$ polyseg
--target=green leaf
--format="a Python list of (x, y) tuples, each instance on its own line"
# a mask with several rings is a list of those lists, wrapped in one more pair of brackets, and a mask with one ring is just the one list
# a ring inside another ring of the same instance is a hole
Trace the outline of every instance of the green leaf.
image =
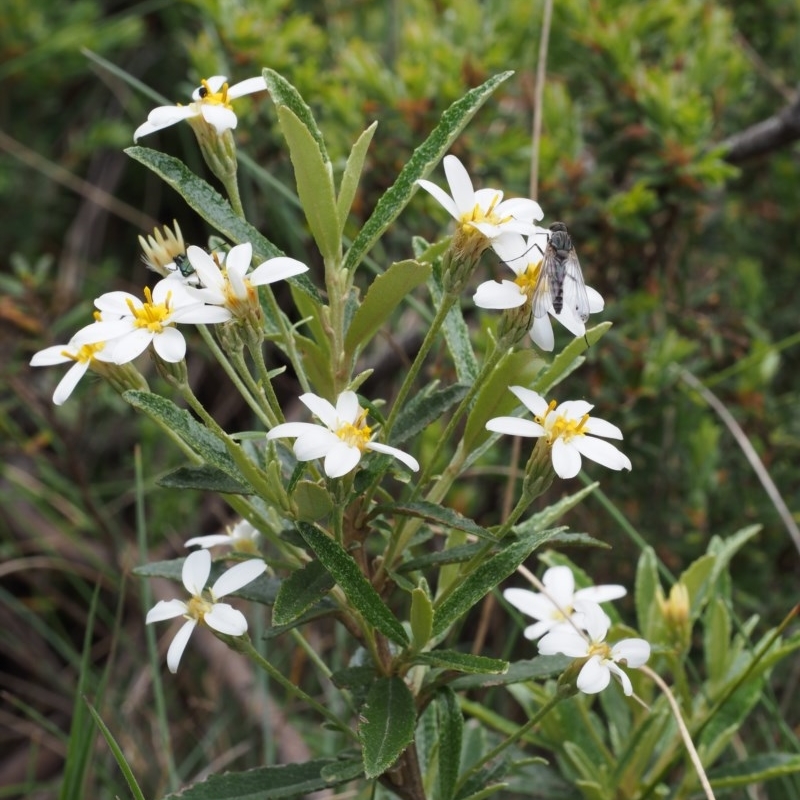
[[(253, 245), (254, 261), (259, 262), (284, 254), (255, 228), (235, 213), (228, 202), (211, 186), (193, 173), (179, 160), (164, 153), (139, 146), (125, 148), (125, 153), (154, 172), (183, 197), (187, 204), (211, 226), (235, 244), (249, 242)], [(321, 305), (323, 301), (314, 285), (304, 274), (288, 279), (290, 284), (299, 288)]]
[(434, 390), (436, 384), (430, 384), (414, 395), (405, 405), (398, 415), (391, 432), (390, 439), (392, 445), (397, 446), (417, 435), (426, 428), (434, 421), (439, 419), (453, 406), (462, 400), (469, 390), (469, 385), (456, 383), (438, 391)]
[(298, 522), (297, 527), (302, 537), (331, 575), (353, 605), (368, 622), (397, 644), (404, 646), (409, 645), (409, 639), (402, 625), (383, 602), (371, 583), (365, 577), (354, 560), (337, 542), (317, 528), (306, 523)]
[(333, 763), (322, 768), (321, 775), (326, 781), (331, 786), (359, 779), (363, 777), (364, 773), (363, 764), (361, 758), (349, 759), (345, 759), (339, 758)]
[(207, 428), (196, 420), (187, 410), (179, 408), (171, 400), (153, 393), (137, 391), (127, 391), (122, 395), (124, 400), (134, 407), (142, 411), (152, 418), (161, 422), (176, 434), (211, 466), (234, 478), (238, 482), (243, 485), (247, 483), (229, 454), (224, 443)]
[(316, 243), (326, 263), (338, 264), (341, 252), (341, 239), (330, 162), (325, 160), (312, 134), (299, 118), (287, 106), (278, 106), (278, 116), (282, 131), (289, 147), (290, 156), (294, 170), (298, 193), (306, 219)]
[(333, 507), (332, 499), (324, 487), (309, 481), (299, 481), (292, 495), (292, 500), (296, 503), (298, 518), (303, 521), (310, 522), (318, 520), (329, 514)]
[(526, 349), (509, 353), (495, 368), (478, 393), (466, 424), (463, 440), (465, 450), (470, 451), (491, 433), (484, 427), (490, 418), (507, 415), (520, 405), (519, 401), (513, 393), (507, 388), (512, 385), (530, 386), (545, 363), (534, 349)]
[(575, 370), (584, 362), (585, 358), (582, 354), (588, 349), (587, 341), (593, 345), (612, 327), (612, 322), (603, 322), (586, 331), (585, 337), (575, 337), (554, 359), (550, 366), (540, 374), (532, 388), (543, 396)]
[(468, 690), (492, 686), (508, 685), (530, 681), (536, 681), (562, 673), (572, 662), (571, 658), (559, 655), (539, 656), (529, 660), (521, 660), (510, 664), (504, 673), (485, 673), (460, 677), (449, 683), (455, 690)]
[(395, 515), (414, 517), (451, 529), (461, 530), (487, 540), (496, 541), (496, 537), (488, 530), (478, 525), (472, 520), (463, 516), (454, 510), (441, 505), (425, 501), (401, 502), (379, 506), (376, 510), (380, 512)]
[(377, 276), (370, 286), (361, 304), (355, 314), (345, 336), (345, 348), (348, 359), (354, 357), (364, 343), (369, 341), (377, 330), (381, 328), (394, 310), (407, 294), (427, 279), (430, 273), (430, 266), (410, 259), (394, 263), (383, 273)]
[(428, 591), (422, 587), (415, 587), (411, 593), (412, 597), (410, 615), (410, 622), (412, 634), (412, 643), (415, 649), (420, 649), (426, 645), (431, 637), (433, 618), (433, 607)]
[[(443, 330), (448, 349), (452, 357), (458, 381), (463, 384), (472, 385), (477, 377), (479, 372), (478, 362), (474, 353), (470, 331), (464, 319), (461, 306), (457, 302), (449, 311), (444, 321)], [(444, 301), (444, 294), (441, 284), (440, 276), (435, 271), (428, 283), (435, 308), (440, 307)]]
[(432, 651), (417, 653), (413, 658), (413, 662), (439, 668), (467, 673), (482, 674), (504, 674), (509, 668), (509, 663), (504, 660), (475, 655), (458, 651), (437, 649)]
[(446, 110), (437, 126), (424, 143), (416, 149), (390, 189), (382, 196), (370, 217), (362, 228), (345, 256), (344, 269), (355, 269), (378, 239), (405, 207), (416, 189), (415, 180), (426, 177), (447, 151), (460, 133), (477, 111), (500, 84), (510, 77), (513, 72), (507, 71), (491, 78), (482, 85), (471, 90)]
[(698, 752), (703, 763), (713, 763), (729, 744), (732, 738), (739, 733), (743, 722), (760, 700), (764, 684), (764, 677), (751, 677), (736, 689), (716, 711), (700, 734), (699, 740), (695, 737)]
[(513, 527), (513, 531), (519, 536), (542, 531), (550, 527), (555, 523), (566, 513), (575, 507), (597, 488), (599, 482), (594, 482), (574, 493), (565, 497)]
[(463, 615), (517, 568), (544, 540), (542, 535), (536, 534), (512, 543), (502, 551), (484, 562), (458, 584), (449, 596), (445, 598), (441, 604), (435, 607), (434, 624), (434, 637), (444, 633), (450, 625)]
[(657, 558), (654, 550), (649, 547), (643, 550), (638, 562), (635, 583), (635, 603), (639, 628), (643, 636), (649, 641), (657, 641), (655, 634), (658, 629), (663, 628), (662, 618), (657, 599), (657, 592), (660, 588)]
[(321, 156), (325, 163), (330, 163), (330, 159), (327, 153), (323, 137), (310, 108), (294, 86), (278, 73), (271, 69), (265, 68), (262, 73), (272, 100), (277, 107), (285, 107), (293, 113), (307, 130), (314, 140)]
[[(290, 798), (316, 791), (335, 785), (322, 776), (322, 770), (337, 762), (333, 759), (324, 758), (306, 762), (258, 768), (242, 772), (213, 775), (204, 781), (174, 794), (167, 795), (163, 800), (278, 800), (278, 798)], [(343, 783), (350, 779), (346, 777), (336, 783)]]
[(712, 694), (716, 694), (728, 671), (729, 663), (729, 651), (731, 628), (730, 616), (724, 600), (719, 597), (714, 597), (709, 603), (704, 616), (704, 652), (707, 672)]
[(294, 572), (286, 579), (282, 583), (275, 600), (273, 611), (273, 623), (279, 625), (286, 625), (292, 623), (308, 609), (321, 600), (333, 587), (335, 583), (331, 575), (319, 561), (312, 561)]
[(454, 794), (460, 769), (464, 722), (458, 700), (454, 692), (448, 687), (444, 687), (436, 693), (434, 700), (436, 705), (439, 731), (438, 744), (438, 776), (439, 800), (451, 800)]
[(351, 150), (342, 177), (337, 200), (337, 214), (340, 232), (343, 231), (358, 187), (366, 154), (378, 124), (376, 120), (361, 134)]
[(368, 779), (377, 778), (393, 765), (412, 740), (416, 723), (416, 711), (413, 696), (403, 680), (397, 677), (383, 677), (375, 681), (368, 694), (366, 702), (360, 711), (358, 733), (363, 748), (362, 752), (365, 774)]
[(233, 494), (249, 495), (254, 493), (252, 488), (230, 476), (225, 472), (209, 465), (201, 465), (199, 466), (187, 466), (181, 467), (160, 478), (156, 482), (160, 487), (176, 489), (186, 489)]
[(793, 753), (770, 753), (748, 757), (728, 764), (707, 773), (713, 789), (726, 789), (744, 786), (800, 772), (800, 755)]

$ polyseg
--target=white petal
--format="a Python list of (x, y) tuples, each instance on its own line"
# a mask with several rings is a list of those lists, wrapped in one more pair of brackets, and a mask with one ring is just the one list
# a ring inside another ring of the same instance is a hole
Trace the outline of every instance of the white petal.
[(251, 265), (253, 252), (251, 243), (247, 242), (232, 247), (225, 260), (225, 266), (229, 274), (233, 272), (241, 278), (246, 274)]
[(185, 603), (176, 599), (168, 601), (161, 600), (152, 608), (148, 612), (146, 618), (146, 624), (174, 618), (186, 614), (187, 608)]
[(420, 178), (416, 183), (434, 197), (456, 221), (460, 219), (460, 215), (458, 209), (453, 200), (447, 193), (434, 183)]
[(589, 313), (598, 313), (604, 309), (604, 300), (602, 296), (599, 292), (592, 288), (587, 286), (586, 290), (589, 301)]
[(626, 588), (621, 585), (599, 585), (601, 586), (588, 587), (580, 589), (575, 593), (575, 600), (586, 599), (598, 603), (606, 602), (623, 597), (627, 594)]
[[(227, 76), (221, 75), (215, 75), (205, 80), (205, 84), (212, 93), (217, 93), (227, 81)], [(193, 100), (198, 101), (202, 99), (200, 94), (202, 86), (194, 89), (192, 96)]]
[(227, 534), (211, 534), (191, 538), (184, 543), (184, 547), (199, 546), (204, 548), (208, 548), (220, 545), (232, 545), (233, 541), (232, 537)]
[(267, 433), (267, 439), (270, 440), (278, 438), (294, 437), (298, 437), (313, 433), (319, 430), (324, 430), (318, 425), (313, 423), (299, 422), (280, 423)]
[(193, 552), (186, 557), (182, 569), (182, 582), (187, 591), (193, 596), (197, 596), (201, 595), (210, 574), (211, 562), (211, 556), (207, 550), (201, 550)]
[(224, 290), (224, 278), (218, 266), (212, 257), (201, 248), (191, 244), (186, 251), (186, 255), (201, 281), (205, 287), (219, 291)]
[(562, 438), (558, 438), (553, 444), (551, 450), (551, 456), (554, 470), (559, 477), (563, 479), (569, 479), (575, 477), (581, 469), (581, 456), (579, 451), (570, 444), (566, 444)]
[[(557, 314), (553, 308), (548, 309), (549, 313), (571, 333), (576, 337), (581, 337), (585, 335), (586, 330), (585, 323), (574, 313), (570, 304), (565, 300), (561, 313)], [(546, 315), (540, 319), (547, 319)]]
[(399, 460), (413, 471), (419, 471), (419, 464), (417, 460), (410, 455), (396, 448), (375, 442), (371, 442), (367, 444), (367, 449), (377, 452), (387, 454), (392, 456)]
[(350, 472), (359, 463), (361, 456), (361, 452), (357, 447), (351, 446), (340, 440), (330, 449), (325, 457), (323, 466), (325, 472), (329, 477), (334, 478), (340, 477)]
[(236, 636), (242, 635), (246, 632), (248, 627), (246, 619), (242, 613), (226, 603), (215, 603), (210, 611), (204, 615), (204, 621), (208, 626), (221, 633)]
[(573, 437), (572, 443), (575, 449), (588, 458), (608, 468), (615, 470), (632, 470), (632, 465), (627, 456), (610, 443), (604, 440), (588, 436)]
[(573, 420), (579, 420), (590, 412), (595, 407), (591, 404), (582, 400), (571, 400), (560, 403), (557, 408), (558, 414), (565, 416)]
[(89, 367), (90, 362), (75, 362), (62, 378), (54, 392), (52, 400), (55, 405), (62, 405), (69, 397), (77, 384), (83, 376)]
[(64, 354), (64, 350), (76, 355), (80, 347), (72, 347), (69, 345), (55, 345), (39, 351), (33, 355), (29, 363), (30, 365), (35, 367), (55, 365), (74, 361), (68, 356)]
[(342, 443), (338, 436), (327, 429), (317, 425), (312, 427), (305, 433), (296, 439), (293, 450), (298, 460), (305, 461), (326, 457), (332, 449)]
[(476, 306), (487, 309), (508, 309), (522, 306), (527, 301), (527, 297), (515, 282), (503, 279), (502, 283), (494, 281), (488, 281), (481, 284), (477, 287), (473, 300)]
[(176, 634), (168, 650), (167, 657), (167, 664), (171, 673), (176, 673), (181, 658), (192, 632), (197, 624), (196, 620), (190, 619), (182, 626)]
[(141, 309), (143, 304), (141, 300), (133, 294), (122, 291), (114, 291), (106, 293), (95, 299), (94, 306), (102, 312), (113, 314), (119, 316), (131, 315), (130, 305), (137, 309)]
[(593, 642), (598, 643), (604, 641), (611, 623), (610, 619), (598, 604), (589, 600), (583, 599), (575, 600), (574, 607), (582, 615), (581, 620), (582, 627), (586, 630), (589, 636)]
[(556, 625), (555, 620), (542, 620), (526, 627), (523, 632), (524, 637), (529, 640), (536, 640)]
[(338, 424), (336, 408), (327, 400), (312, 393), (305, 393), (298, 398), (307, 408), (331, 430), (335, 430)]
[(651, 649), (650, 645), (646, 640), (639, 638), (629, 638), (622, 640), (614, 645), (611, 652), (611, 658), (616, 662), (624, 661), (629, 667), (636, 668), (640, 667), (646, 663), (650, 657)]
[(459, 159), (452, 155), (447, 155), (443, 160), (443, 165), (451, 194), (459, 215), (472, 212), (477, 201), (471, 180), (465, 168)]
[(227, 130), (236, 129), (238, 120), (235, 113), (230, 109), (224, 106), (220, 105), (203, 104), (201, 110), (202, 115), (205, 120), (216, 129), (217, 133), (221, 135)]
[(573, 629), (559, 626), (547, 633), (538, 643), (539, 652), (544, 655), (562, 654), (574, 658), (582, 657), (587, 655), (588, 647), (586, 640)]
[(574, 586), (574, 576), (571, 569), (566, 566), (556, 566), (548, 569), (543, 575), (542, 582), (554, 604), (567, 613), (571, 613), (573, 604)]
[(546, 313), (543, 317), (533, 317), (533, 323), (528, 333), (535, 345), (545, 352), (552, 352), (554, 345), (554, 334), (552, 326)]
[(511, 216), (517, 221), (521, 222), (530, 223), (541, 220), (544, 215), (540, 205), (535, 201), (525, 198), (509, 198), (497, 206), (495, 210), (498, 216), (502, 217)]
[(620, 681), (625, 695), (628, 696), (632, 695), (633, 691), (632, 685), (630, 680), (626, 673), (619, 667), (611, 661), (606, 660), (604, 663), (609, 672), (610, 673), (614, 673)]
[(246, 95), (259, 91), (263, 91), (267, 89), (266, 81), (263, 77), (258, 76), (243, 80), (229, 87), (227, 95), (229, 100), (233, 100)]
[(552, 601), (543, 594), (520, 588), (510, 588), (504, 591), (503, 595), (506, 600), (523, 613), (537, 620), (549, 620), (557, 610)]
[(110, 360), (114, 363), (119, 365), (127, 363), (133, 360), (141, 354), (149, 345), (153, 338), (153, 333), (145, 329), (140, 328), (132, 331), (128, 334), (115, 340), (107, 353), (107, 359), (104, 356), (103, 360)]
[(337, 399), (336, 406), (336, 411), (339, 421), (345, 421), (351, 424), (355, 423), (362, 410), (359, 404), (357, 396), (354, 392), (348, 390), (341, 393)]
[(186, 343), (184, 337), (177, 328), (171, 327), (167, 327), (159, 334), (153, 337), (153, 347), (157, 354), (165, 361), (169, 363), (178, 363), (183, 360), (186, 352)]
[(212, 587), (211, 592), (214, 597), (222, 597), (240, 589), (264, 573), (266, 569), (266, 564), (262, 559), (254, 558), (239, 563), (229, 569), (218, 578)]
[(505, 416), (491, 419), (486, 423), (486, 429), (491, 431), (515, 436), (534, 437), (539, 437), (545, 434), (544, 428), (538, 423), (516, 417)]
[(267, 260), (257, 267), (249, 277), (251, 284), (255, 286), (269, 284), (292, 277), (308, 271), (308, 266), (301, 262), (295, 259), (287, 257), (278, 257)]
[(592, 656), (583, 667), (578, 675), (577, 686), (579, 690), (587, 694), (594, 694), (599, 692), (606, 688), (610, 681), (610, 671), (608, 665), (601, 661), (600, 656)]
[(231, 319), (232, 315), (229, 309), (218, 306), (205, 305), (198, 303), (193, 305), (178, 309), (172, 314), (172, 318), (175, 322), (193, 324), (217, 324), (225, 322)]
[(547, 242), (545, 237), (540, 249), (535, 248), (533, 240), (538, 242), (535, 237), (525, 237), (517, 232), (505, 231), (501, 235), (493, 239), (492, 248), (501, 260), (518, 275), (526, 271), (530, 263), (536, 265), (542, 258), (542, 254)]
[(534, 391), (521, 386), (512, 385), (508, 388), (525, 406), (536, 417), (540, 418), (544, 417), (549, 407), (546, 399)]
[(607, 438), (618, 439), (622, 439), (623, 435), (620, 429), (615, 425), (606, 421), (591, 416), (584, 428), (586, 432), (596, 436), (601, 436)]
[(147, 122), (157, 130), (175, 124), (180, 121), (188, 119), (198, 114), (198, 110), (196, 106), (191, 104), (180, 106), (161, 106), (154, 109), (148, 114)]

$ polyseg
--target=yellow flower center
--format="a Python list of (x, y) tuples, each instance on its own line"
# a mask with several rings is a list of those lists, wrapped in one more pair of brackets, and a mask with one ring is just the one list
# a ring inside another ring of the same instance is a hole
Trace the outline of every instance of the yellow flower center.
[(535, 417), (535, 421), (542, 425), (547, 432), (548, 439), (548, 443), (551, 444), (558, 438), (563, 438), (567, 443), (572, 437), (585, 435), (585, 427), (590, 418), (589, 414), (583, 415), (580, 420), (569, 419), (563, 416), (549, 417), (558, 404), (553, 399), (542, 417)]
[(595, 643), (593, 642), (588, 646), (587, 654), (589, 657), (594, 656), (599, 656), (602, 660), (611, 659), (611, 647), (604, 642)]
[(100, 342), (99, 343), (87, 344), (81, 346), (77, 353), (72, 353), (65, 350), (61, 354), (70, 359), (80, 363), (86, 363), (91, 362), (95, 354), (104, 348), (105, 344), (106, 343)]
[(153, 333), (161, 333), (165, 327), (169, 325), (169, 319), (172, 313), (170, 306), (171, 292), (168, 293), (164, 303), (158, 304), (153, 303), (150, 287), (144, 287), (144, 293), (146, 301), (141, 308), (136, 308), (131, 300), (126, 301), (134, 319), (134, 325), (138, 328), (145, 328)]
[(525, 271), (517, 276), (514, 282), (517, 284), (521, 292), (526, 295), (529, 301), (531, 300), (538, 281), (541, 265), (541, 260), (535, 263), (529, 263)]
[(499, 225), (510, 220), (510, 216), (502, 218), (497, 215), (494, 210), (501, 198), (500, 193), (495, 195), (488, 207), (484, 210), (477, 202), (472, 211), (461, 215), (460, 223), (463, 233), (468, 234), (473, 234), (483, 235), (473, 225), (473, 223), (487, 222), (494, 225)]
[(356, 447), (363, 453), (371, 437), (371, 428), (365, 424), (367, 412), (362, 409), (354, 424), (348, 423), (341, 424), (335, 432), (338, 437), (348, 445)]
[(187, 612), (185, 616), (196, 620), (199, 622), (203, 622), (205, 614), (209, 613), (213, 607), (213, 602), (201, 596), (193, 596), (187, 604)]
[(223, 84), (219, 91), (213, 93), (206, 79), (202, 79), (200, 90), (199, 89), (200, 102), (213, 105), (222, 105), (231, 109), (227, 96), (229, 86), (227, 82)]

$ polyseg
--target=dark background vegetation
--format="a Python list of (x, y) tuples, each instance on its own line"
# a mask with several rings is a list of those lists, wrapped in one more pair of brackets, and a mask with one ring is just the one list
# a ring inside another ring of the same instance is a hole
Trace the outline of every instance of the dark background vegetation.
[[(516, 70), (453, 147), (479, 185), (501, 185), (509, 195), (528, 195), (534, 80), (542, 8), (541, 3), (413, 0), (408, 2), (120, 3), (5, 0), (0, 17), (0, 398), (0, 639), (4, 658), (0, 673), (0, 797), (54, 797), (60, 782), (92, 590), (100, 589), (88, 688), (150, 797), (169, 789), (143, 644), (143, 612), (138, 579), (122, 580), (139, 561), (133, 449), (141, 446), (148, 558), (172, 557), (188, 536), (216, 531), (230, 518), (218, 499), (155, 488), (155, 478), (181, 461), (172, 446), (100, 382), (86, 378), (61, 409), (49, 401), (61, 371), (26, 366), (34, 351), (64, 340), (89, 320), (92, 298), (115, 287), (138, 292), (146, 280), (136, 236), (177, 218), (189, 242), (203, 243), (211, 231), (185, 210), (176, 194), (122, 152), (156, 100), (146, 86), (174, 102), (186, 99), (201, 77), (222, 73), (237, 81), (271, 67), (287, 77), (311, 104), (339, 166), (356, 136), (373, 120), (380, 120), (350, 224), (354, 233), (448, 104), (498, 71)], [(613, 328), (563, 388), (563, 397), (585, 397), (624, 431), (633, 473), (602, 475), (603, 490), (675, 574), (704, 550), (708, 540), (759, 521), (764, 531), (732, 565), (741, 614), (775, 625), (797, 600), (798, 551), (761, 485), (720, 417), (680, 378), (682, 369), (705, 381), (740, 424), (790, 508), (799, 508), (800, 399), (798, 329), (800, 151), (794, 142), (800, 51), (800, 9), (793, 3), (696, 0), (567, 0), (556, 4), (550, 41), (538, 196), (549, 221), (565, 219), (578, 245), (587, 282), (602, 292)], [(186, 781), (210, 766), (256, 764), (261, 750), (289, 741), (280, 716), (264, 738), (211, 651), (167, 683), (178, 774)], [(294, 187), (291, 168), (266, 94), (239, 101), (237, 143), (260, 170), (241, 169), (243, 199), (250, 221), (287, 253), (314, 266), (319, 261), (298, 210), (276, 186)], [(618, 522), (590, 499), (567, 520), (613, 545), (613, 557), (572, 554), (600, 581), (632, 582), (637, 550)], [(420, 193), (372, 254), (380, 266), (411, 255), (410, 236), (436, 238), (446, 229), (443, 211)], [(230, 430), (253, 427), (235, 396), (195, 349), (189, 369), (200, 396)], [(477, 475), (452, 498), (455, 504), (494, 523), (505, 486)], [(208, 178), (190, 128), (183, 124), (140, 142), (171, 153)], [(90, 798), (125, 792), (102, 742), (93, 758)], [(751, 126), (780, 114), (777, 140), (752, 135)], [(303, 675), (303, 656), (284, 643), (283, 664), (296, 676)], [(778, 676), (777, 697), (790, 697), (797, 676), (789, 668)], [(485, 647), (500, 654), (512, 633), (502, 629)], [(319, 653), (331, 652), (336, 632), (318, 630)], [(477, 334), (495, 319), (469, 311)], [(140, 87), (101, 65), (103, 58), (142, 83)], [(789, 724), (798, 724), (797, 703), (784, 707)], [(503, 268), (487, 257), (480, 279)], [(104, 695), (96, 682), (110, 664)]]

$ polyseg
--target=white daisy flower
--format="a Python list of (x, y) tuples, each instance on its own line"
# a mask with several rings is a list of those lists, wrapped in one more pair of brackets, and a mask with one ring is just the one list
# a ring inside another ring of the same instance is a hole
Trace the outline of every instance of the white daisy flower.
[(105, 347), (105, 343), (101, 341), (92, 344), (76, 345), (72, 341), (67, 344), (48, 347), (35, 353), (31, 359), (30, 365), (35, 367), (46, 366), (73, 362), (72, 365), (58, 384), (52, 397), (54, 405), (62, 405), (69, 397), (100, 351)]
[(186, 348), (185, 339), (175, 326), (176, 323), (211, 324), (227, 321), (232, 316), (226, 308), (205, 305), (189, 295), (185, 286), (176, 280), (165, 278), (157, 283), (152, 290), (144, 288), (145, 302), (127, 292), (117, 291), (104, 294), (95, 300), (95, 305), (104, 315), (116, 317), (113, 321), (101, 321), (82, 329), (72, 340), (77, 346), (105, 340), (106, 348), (97, 356), (100, 360), (123, 364), (133, 360), (152, 343), (155, 351), (165, 362), (176, 363), (184, 359)]
[(626, 696), (632, 695), (633, 689), (629, 678), (619, 665), (621, 663), (632, 668), (642, 667), (649, 658), (651, 650), (649, 643), (642, 638), (629, 638), (621, 640), (612, 646), (604, 642), (610, 626), (610, 619), (596, 603), (584, 599), (576, 602), (576, 610), (581, 616), (581, 626), (585, 629), (587, 637), (575, 630), (560, 626), (546, 634), (538, 643), (539, 654), (546, 655), (562, 654), (572, 658), (588, 658), (578, 675), (576, 688), (587, 694), (597, 694), (609, 685), (612, 674), (619, 680)]
[(509, 416), (493, 418), (486, 423), (486, 428), (491, 431), (522, 437), (545, 437), (550, 447), (553, 467), (557, 475), (564, 479), (575, 477), (581, 469), (581, 457), (584, 456), (613, 470), (632, 469), (631, 461), (612, 444), (596, 437), (623, 439), (620, 429), (612, 424), (588, 415), (594, 406), (584, 401), (566, 401), (558, 405), (553, 401), (549, 404), (538, 393), (520, 386), (511, 386), (510, 389), (534, 416), (534, 421)]
[(220, 576), (209, 590), (205, 590), (211, 567), (211, 556), (207, 549), (192, 552), (185, 560), (182, 569), (182, 582), (191, 596), (188, 601), (176, 600), (160, 601), (147, 613), (146, 624), (182, 616), (188, 619), (174, 637), (167, 654), (167, 664), (170, 672), (175, 673), (191, 633), (198, 623), (203, 623), (221, 633), (238, 637), (248, 630), (247, 622), (243, 614), (228, 604), (217, 602), (219, 598), (238, 590), (255, 579), (266, 570), (266, 563), (260, 559), (252, 559), (236, 564)]
[(323, 424), (292, 422), (280, 424), (267, 433), (267, 439), (296, 437), (293, 449), (298, 460), (303, 461), (324, 458), (324, 470), (327, 476), (332, 478), (341, 477), (355, 468), (366, 450), (387, 454), (397, 459), (414, 471), (419, 471), (419, 464), (413, 457), (396, 448), (372, 441), (372, 430), (366, 423), (367, 412), (360, 407), (356, 394), (350, 390), (339, 395), (335, 406), (323, 398), (311, 393), (302, 394), (299, 398)]
[(171, 105), (158, 107), (149, 112), (147, 121), (138, 127), (133, 136), (135, 142), (141, 137), (170, 126), (182, 120), (201, 117), (221, 135), (227, 130), (235, 129), (238, 121), (230, 101), (255, 92), (267, 90), (266, 83), (263, 77), (255, 77), (244, 80), (229, 87), (225, 76), (216, 75), (201, 81), (201, 85), (192, 93), (192, 102), (187, 105)]
[(198, 546), (205, 549), (217, 546), (228, 546), (235, 552), (258, 553), (258, 547), (257, 542), (260, 536), (259, 530), (246, 520), (242, 519), (232, 526), (227, 526), (224, 533), (212, 534), (194, 537), (185, 542), (185, 547)]
[(560, 626), (571, 627), (570, 620), (576, 621), (575, 602), (582, 600), (590, 600), (596, 603), (601, 603), (620, 598), (626, 594), (626, 588), (620, 585), (605, 585), (575, 589), (574, 575), (568, 566), (556, 566), (547, 569), (542, 578), (544, 592), (535, 592), (521, 588), (508, 588), (503, 593), (504, 598), (520, 611), (539, 621), (525, 628), (524, 635), (527, 639), (536, 639), (553, 629)]

